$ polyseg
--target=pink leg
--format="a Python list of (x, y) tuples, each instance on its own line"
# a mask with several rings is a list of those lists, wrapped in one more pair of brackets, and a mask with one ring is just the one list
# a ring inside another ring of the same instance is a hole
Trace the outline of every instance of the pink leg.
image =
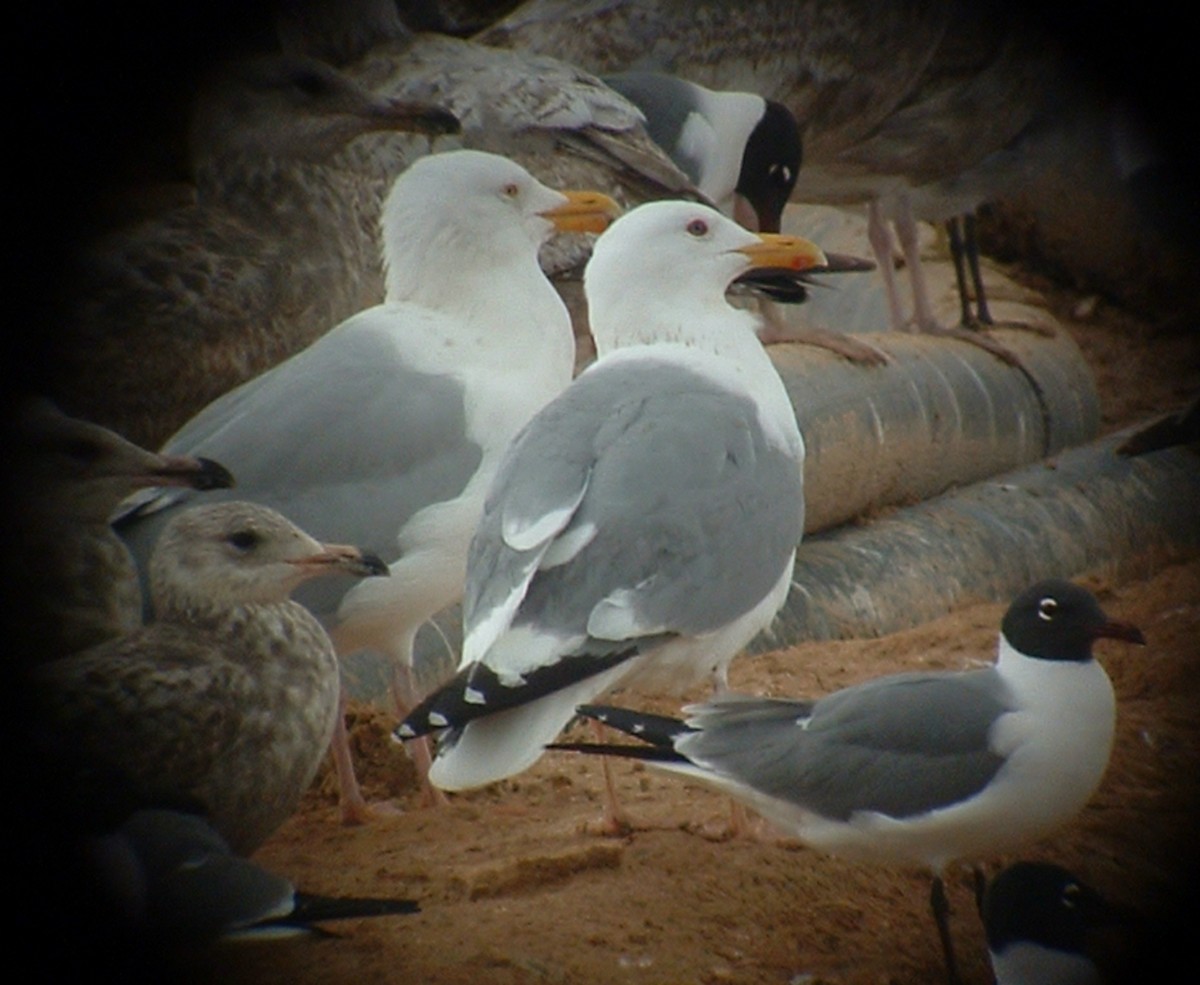
[(364, 797), (357, 779), (350, 751), (349, 736), (345, 720), (345, 694), (344, 688), (339, 697), (339, 707), (333, 736), (331, 742), (331, 750), (339, 791), (339, 805), (342, 823), (349, 825), (366, 823), (372, 819), (371, 810)]
[(877, 266), (883, 278), (892, 331), (903, 331), (906, 322), (900, 302), (894, 267), (892, 236), (887, 222), (877, 201), (872, 201), (868, 206), (868, 237)]
[[(432, 757), (428, 738), (423, 736), (406, 743), (406, 748), (415, 766), (422, 789), (422, 802), (428, 806), (440, 806), (450, 803), (444, 792), (430, 783), (428, 778)], [(419, 697), (411, 663), (397, 660), (393, 665), (392, 694), (397, 721), (402, 721), (419, 702)]]
[(900, 213), (896, 225), (898, 236), (908, 269), (912, 289), (916, 327), (920, 331), (937, 331), (941, 327), (934, 314), (926, 277), (920, 254), (918, 238), (918, 228), (909, 203), (905, 200), (900, 205)]

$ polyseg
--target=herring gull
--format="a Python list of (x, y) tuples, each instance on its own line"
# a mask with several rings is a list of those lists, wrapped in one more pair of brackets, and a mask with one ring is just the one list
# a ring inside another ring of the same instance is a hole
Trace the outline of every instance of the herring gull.
[(699, 202), (655, 202), (636, 207), (599, 237), (584, 277), (599, 359), (524, 428), (500, 467), (471, 547), (464, 604), (464, 648), (459, 673), (406, 718), (395, 731), (400, 738), (440, 733), (430, 780), (447, 790), (462, 790), (502, 779), (529, 767), (574, 715), (576, 705), (617, 686), (681, 691), (709, 674), (723, 689), (728, 662), (775, 617), (790, 588), (795, 551), (803, 532), (803, 442), (787, 392), (755, 333), (758, 320), (724, 298), (730, 282), (757, 264), (802, 269), (827, 263), (820, 249), (803, 239), (750, 232)]
[[(642, 70), (605, 75), (604, 82), (631, 100), (645, 115), (649, 134), (695, 182), (699, 190), (724, 214), (752, 231), (778, 233), (801, 166), (802, 144), (798, 123), (786, 106), (753, 92), (713, 90), (675, 75)], [(820, 346), (862, 365), (879, 365), (888, 361), (880, 351), (837, 332), (811, 326), (787, 327), (774, 306), (776, 302), (799, 303), (807, 299), (813, 271), (794, 276), (778, 271), (752, 271), (734, 283), (733, 290), (757, 300), (763, 320), (758, 336), (766, 343), (790, 341)], [(842, 269), (870, 269), (871, 264), (843, 265)]]
[[(461, 598), (468, 545), (481, 511), (485, 490), (508, 442), (534, 413), (571, 381), (575, 356), (571, 323), (564, 304), (538, 265), (538, 248), (556, 231), (599, 231), (616, 212), (615, 202), (599, 193), (552, 191), (510, 160), (480, 151), (457, 150), (421, 157), (397, 179), (384, 208), (383, 239), (388, 281), (387, 301), (353, 316), (295, 356), (220, 398), (187, 423), (165, 446), (172, 451), (217, 456), (238, 474), (237, 496), (276, 507), (318, 537), (363, 544), (391, 565), (391, 579), (359, 583), (326, 583), (298, 596), (325, 622), (341, 657), (368, 648), (386, 656), (398, 713), (404, 715), (418, 700), (413, 674), (413, 643), (421, 624)], [(171, 490), (129, 511), (118, 526), (144, 556), (165, 509), (188, 498)], [(334, 744), (347, 819), (363, 820), (369, 812), (355, 781), (342, 725)], [(421, 747), (413, 750), (423, 776)]]
[[(473, 38), (481, 43), (559, 57), (602, 75), (642, 67), (675, 74), (711, 88), (754, 91), (787, 107), (801, 124), (805, 161), (791, 196), (795, 202), (867, 206), (871, 246), (886, 284), (891, 328), (956, 335), (1012, 363), (1017, 357), (984, 333), (939, 324), (922, 273), (916, 219), (950, 220), (1009, 190), (1023, 178), (1021, 168), (1036, 167), (1037, 142), (1029, 133), (1071, 116), (1063, 93), (1077, 90), (1068, 63), (1038, 19), (1008, 7), (937, 0), (873, 1), (802, 0), (783, 5), (767, 0), (728, 4), (715, 0), (603, 0), (581, 5), (565, 0), (528, 0)], [(905, 315), (893, 271), (892, 223), (898, 230), (914, 296), (914, 315)]]
[(251, 854), (295, 809), (327, 752), (339, 706), (339, 667), (329, 636), (311, 613), (288, 596), (309, 579), (338, 572), (357, 577), (387, 573), (383, 562), (357, 548), (320, 543), (275, 511), (253, 503), (230, 501), (195, 505), (174, 515), (159, 539), (149, 566), (154, 619), (135, 631), (34, 669), (35, 735), (58, 779), (69, 787), (85, 786), (93, 775), (114, 774), (146, 805), (195, 805), (237, 854)]
[(953, 862), (1001, 853), (1046, 836), (1077, 816), (1097, 788), (1109, 762), (1115, 727), (1115, 699), (1110, 679), (1091, 651), (1095, 639), (1108, 638), (1145, 643), (1137, 628), (1108, 618), (1090, 591), (1059, 578), (1033, 584), (1015, 598), (1002, 619), (996, 662), (988, 668), (955, 672), (911, 672), (880, 677), (808, 702), (731, 694), (685, 708), (684, 720), (601, 706), (581, 706), (580, 713), (641, 739), (645, 745), (564, 745), (581, 751), (630, 756), (700, 781), (741, 800), (804, 842), (824, 851), (883, 862), (920, 864), (933, 873), (931, 900), (951, 983), (958, 981), (942, 873)]

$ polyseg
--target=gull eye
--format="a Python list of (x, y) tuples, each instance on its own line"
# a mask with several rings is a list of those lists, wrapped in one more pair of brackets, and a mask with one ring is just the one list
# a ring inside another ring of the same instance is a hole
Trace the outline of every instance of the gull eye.
[(1079, 885), (1075, 883), (1068, 883), (1063, 889), (1061, 901), (1066, 908), (1073, 909), (1077, 907), (1081, 894), (1081, 889)]
[(227, 537), (227, 542), (239, 551), (246, 552), (250, 550), (259, 543), (259, 537), (254, 531), (248, 530), (240, 530), (232, 533)]
[(514, 199), (519, 195), (520, 189), (516, 182), (509, 182), (503, 186), (502, 193), (505, 198)]
[(1042, 599), (1039, 603), (1038, 608), (1038, 615), (1040, 619), (1048, 622), (1053, 620), (1058, 610), (1058, 601), (1050, 596)]
[(697, 237), (701, 237), (707, 234), (709, 230), (708, 224), (702, 219), (697, 218), (690, 221), (685, 230), (691, 235)]

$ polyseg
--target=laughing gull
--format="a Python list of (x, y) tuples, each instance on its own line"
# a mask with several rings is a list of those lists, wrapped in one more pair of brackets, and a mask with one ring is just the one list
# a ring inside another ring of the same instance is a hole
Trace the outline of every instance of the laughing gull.
[(98, 772), (117, 773), (145, 805), (196, 803), (235, 852), (249, 855), (295, 810), (327, 751), (339, 708), (339, 667), (328, 635), (309, 611), (288, 596), (309, 579), (338, 572), (358, 577), (387, 573), (382, 561), (356, 548), (320, 543), (275, 511), (253, 503), (231, 501), (196, 505), (173, 516), (158, 541), (149, 565), (154, 620), (138, 630), (37, 668), (34, 673), (36, 738), (45, 746), (47, 759), (61, 761), (62, 783), (76, 787)]
[(757, 320), (724, 299), (729, 282), (757, 264), (801, 269), (827, 263), (819, 248), (797, 237), (753, 234), (705, 205), (656, 201), (632, 209), (598, 239), (584, 278), (599, 359), (529, 423), (513, 444), (492, 486), (470, 554), (464, 608), (464, 648), (459, 674), (407, 717), (395, 732), (401, 739), (441, 732), (430, 779), (446, 790), (463, 790), (508, 777), (530, 766), (574, 715), (576, 705), (619, 686), (679, 692), (709, 675), (723, 688), (730, 660), (775, 617), (789, 590), (794, 556), (803, 531), (803, 442), (787, 392), (756, 334)]
[(419, 912), (419, 905), (412, 899), (390, 898), (334, 897), (300, 891), (288, 880), (233, 852), (224, 838), (202, 816), (179, 810), (145, 808), (134, 811), (112, 830), (87, 840), (87, 855), (95, 870), (89, 874), (108, 897), (115, 923), (132, 936), (154, 946), (175, 948), (227, 939), (272, 938), (325, 933), (319, 925), (326, 921)]
[(19, 641), (23, 664), (30, 665), (69, 654), (137, 628), (142, 622), (142, 596), (134, 559), (108, 522), (125, 496), (148, 486), (181, 486), (203, 491), (229, 487), (234, 479), (220, 464), (204, 458), (154, 453), (95, 423), (65, 414), (58, 406), (41, 397), (22, 396), (13, 408), (5, 446), (7, 455), (4, 506), (8, 542), (0, 566), (4, 587), (4, 639)]
[(951, 862), (995, 854), (1043, 837), (1073, 818), (1092, 796), (1108, 764), (1115, 726), (1115, 702), (1111, 681), (1091, 652), (1098, 637), (1145, 642), (1137, 628), (1108, 619), (1091, 593), (1065, 580), (1039, 581), (1016, 597), (1003, 617), (996, 661), (990, 668), (960, 672), (914, 672), (880, 677), (809, 702), (733, 695), (686, 708), (684, 721), (604, 706), (582, 706), (580, 713), (643, 740), (647, 746), (566, 744), (560, 748), (636, 758), (701, 781), (738, 798), (809, 845), (832, 853), (923, 865), (934, 873), (931, 901), (951, 981), (958, 981), (942, 875)]
[(50, 967), (77, 970), (101, 965), (127, 983), (195, 979), (197, 962), (207, 963), (218, 945), (228, 951), (243, 941), (267, 942), (298, 937), (330, 938), (354, 933), (354, 925), (342, 922), (420, 912), (416, 900), (397, 897), (362, 897), (320, 894), (299, 890), (290, 880), (235, 852), (202, 814), (183, 807), (139, 806), (136, 791), (122, 787), (120, 778), (106, 774), (104, 793), (97, 801), (94, 788), (81, 797), (73, 790), (22, 848), (21, 859), (46, 911), (28, 922), (29, 927), (52, 929), (54, 946), (44, 958)]
[[(538, 249), (556, 231), (599, 231), (617, 211), (614, 201), (599, 193), (553, 191), (505, 157), (460, 149), (420, 158), (397, 180), (385, 205), (383, 239), (388, 277), (388, 300), (345, 321), (298, 354), (207, 406), (166, 443), (167, 450), (207, 454), (226, 462), (238, 477), (237, 497), (276, 507), (316, 537), (361, 544), (390, 564), (392, 578), (367, 582), (329, 581), (297, 596), (324, 621), (341, 657), (366, 649), (386, 657), (397, 714), (403, 717), (419, 700), (412, 665), (414, 640), (423, 623), (461, 598), (468, 546), (500, 455), (527, 420), (571, 381), (575, 360), (572, 324), (564, 304), (538, 265)], [(187, 498), (168, 491), (131, 508), (118, 527), (144, 557), (161, 518)], [(346, 820), (365, 820), (370, 814), (354, 776), (343, 722), (334, 743)], [(420, 745), (413, 752), (423, 778), (427, 761)]]
[(664, 149), (721, 212), (747, 228), (763, 232), (780, 233), (782, 214), (796, 181), (802, 158), (801, 136), (794, 116), (783, 105), (751, 92), (715, 91), (665, 72), (629, 71), (603, 76), (603, 81), (637, 106), (645, 115), (648, 134)]
[[(955, 335), (1013, 363), (1017, 358), (985, 333), (939, 324), (922, 271), (917, 219), (934, 219), (951, 207), (970, 210), (1009, 189), (1010, 168), (979, 167), (991, 154), (1007, 149), (1027, 127), (1064, 109), (1066, 90), (1076, 88), (1071, 61), (1058, 51), (1045, 25), (1018, 5), (950, 2), (897, 3), (892, 0), (798, 0), (782, 6), (772, 0), (749, 0), (733, 5), (718, 0), (610, 0), (585, 6), (556, 0), (526, 0), (475, 39), (493, 45), (547, 53), (604, 75), (647, 64), (715, 89), (748, 89), (785, 106), (801, 125), (805, 160), (790, 198), (797, 202), (867, 207), (871, 246), (885, 283), (891, 328)], [(914, 296), (912, 318), (905, 312), (894, 276), (893, 224), (899, 235)], [(1037, 170), (1037, 156), (1024, 166)], [(971, 171), (970, 181), (954, 180)]]
[(1095, 933), (1126, 921), (1128, 915), (1063, 867), (1049, 863), (1022, 861), (1007, 867), (988, 882), (980, 900), (980, 914), (985, 928), (988, 950), (996, 985), (1100, 985), (1105, 980), (1091, 952)]
[[(697, 188), (724, 214), (752, 231), (780, 233), (783, 213), (796, 182), (802, 159), (801, 137), (795, 117), (784, 105), (751, 92), (713, 90), (671, 74), (642, 70), (605, 75), (604, 82), (634, 103), (645, 115), (648, 132), (695, 183)], [(839, 333), (813, 328), (785, 328), (771, 302), (798, 303), (806, 300), (814, 271), (755, 270), (736, 280), (733, 289), (739, 293), (748, 292), (760, 301), (764, 323), (758, 332), (763, 342), (796, 341), (819, 345), (858, 363), (879, 364), (886, 361), (877, 350), (854, 341)], [(839, 257), (840, 269), (873, 269), (873, 264), (852, 265)]]

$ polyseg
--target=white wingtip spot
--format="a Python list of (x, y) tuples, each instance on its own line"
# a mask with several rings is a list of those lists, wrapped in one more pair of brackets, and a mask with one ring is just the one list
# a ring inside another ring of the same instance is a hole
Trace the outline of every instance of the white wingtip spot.
[(407, 738), (411, 738), (415, 737), (415, 731), (411, 726), (405, 725), (400, 725), (393, 733), (393, 739), (399, 741)]
[(449, 725), (449, 721), (443, 714), (436, 712), (432, 712), (428, 717), (428, 721), (431, 726), (441, 728)]
[(465, 688), (463, 698), (465, 702), (482, 706), (486, 704), (485, 694), (477, 689), (471, 688)]

